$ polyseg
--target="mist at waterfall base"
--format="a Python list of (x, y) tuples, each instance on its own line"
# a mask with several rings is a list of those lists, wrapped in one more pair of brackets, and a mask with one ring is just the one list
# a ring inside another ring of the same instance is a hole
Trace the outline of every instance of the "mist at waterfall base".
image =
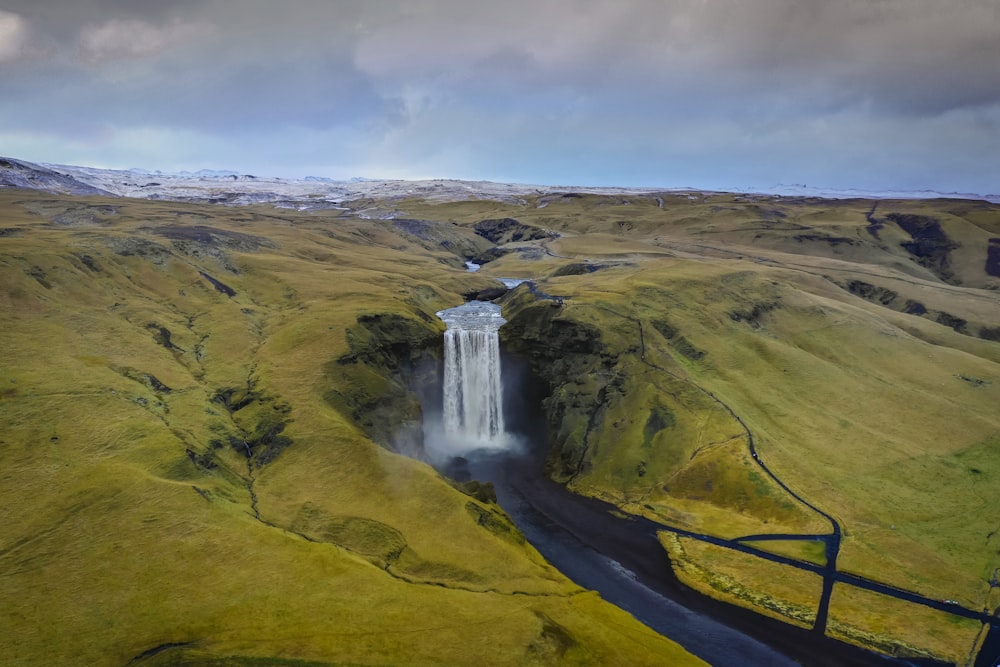
[(448, 326), (444, 335), (445, 354), (441, 408), (425, 415), (424, 432), (425, 456), (438, 468), (452, 468), (456, 459), (487, 458), (498, 455), (517, 455), (525, 450), (525, 434), (519, 433), (520, 415), (517, 387), (520, 374), (515, 364), (501, 356), (498, 331), (505, 322), (499, 305), (481, 301), (470, 301), (458, 307), (438, 312), (437, 316)]

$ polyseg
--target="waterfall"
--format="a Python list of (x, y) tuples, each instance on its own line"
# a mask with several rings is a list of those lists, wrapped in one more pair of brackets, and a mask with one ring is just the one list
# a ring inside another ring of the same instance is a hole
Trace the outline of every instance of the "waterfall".
[(445, 335), (444, 424), (447, 433), (474, 441), (491, 442), (504, 432), (502, 409), (502, 388), (499, 365), (499, 347), (497, 331), (463, 330), (451, 329)]
[(445, 354), (443, 409), (444, 436), (458, 448), (468, 451), (480, 448), (500, 448), (506, 445), (506, 436), (502, 409), (503, 389), (501, 377), (498, 328), (507, 322), (502, 318), (499, 305), (478, 301), (471, 301), (462, 306), (436, 313), (447, 325), (444, 342)]

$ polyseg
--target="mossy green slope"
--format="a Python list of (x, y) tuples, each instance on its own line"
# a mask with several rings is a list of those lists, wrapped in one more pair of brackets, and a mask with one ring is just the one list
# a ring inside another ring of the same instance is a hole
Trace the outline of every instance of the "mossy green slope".
[[(459, 256), (430, 247), (388, 223), (260, 208), (237, 209), (158, 202), (66, 198), (21, 191), (0, 191), (0, 383), (3, 528), (0, 532), (0, 568), (5, 592), (0, 622), (4, 660), (23, 665), (80, 664), (570, 664), (699, 664), (695, 660), (621, 611), (568, 582), (523, 541), (498, 509), (458, 492), (428, 466), (375, 444), (360, 419), (335, 398), (358, 395), (330, 367), (360, 349), (349, 340), (365, 317), (381, 315), (434, 336), (433, 310), (457, 303), (469, 284), (489, 285), (491, 280), (463, 275)], [(402, 381), (390, 372), (371, 378), (373, 394)], [(386, 370), (363, 358), (339, 366), (371, 369)], [(435, 354), (414, 342), (414, 354)]]

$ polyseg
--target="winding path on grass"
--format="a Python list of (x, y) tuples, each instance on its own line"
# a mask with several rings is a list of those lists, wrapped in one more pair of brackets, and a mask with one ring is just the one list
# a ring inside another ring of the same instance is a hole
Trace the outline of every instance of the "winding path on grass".
[(813, 628), (816, 633), (825, 634), (829, 613), (829, 607), (837, 572), (837, 559), (839, 554), (842, 536), (842, 529), (839, 523), (830, 515), (800, 496), (766, 466), (758, 454), (752, 432), (739, 415), (729, 406), (718, 398), (711, 392), (695, 384), (691, 383), (710, 397), (736, 420), (744, 431), (747, 438), (750, 453), (755, 462), (769, 478), (793, 498), (829, 521), (831, 525), (831, 533), (818, 535), (799, 534), (766, 536), (760, 535), (738, 538), (734, 541), (741, 546), (741, 551), (749, 547), (742, 543), (750, 541), (778, 540), (793, 541), (822, 541), (825, 547), (825, 564), (821, 571), (816, 572), (823, 577), (823, 587)]
[[(641, 320), (615, 313), (637, 324), (640, 333), (641, 361), (648, 366), (686, 382), (711, 398), (738, 422), (746, 435), (751, 456), (764, 473), (789, 495), (831, 523), (831, 534), (765, 534), (745, 536), (733, 539), (724, 539), (652, 522), (658, 529), (755, 556), (760, 558), (820, 575), (824, 581), (813, 629), (815, 633), (825, 635), (834, 584), (839, 582), (940, 611), (981, 622), (988, 632), (975, 667), (993, 667), (1000, 662), (1000, 648), (994, 645), (1000, 644), (1000, 619), (985, 609), (981, 611), (964, 607), (955, 601), (933, 599), (912, 591), (857, 575), (837, 570), (837, 562), (843, 533), (840, 524), (830, 515), (795, 492), (765, 464), (757, 450), (753, 434), (740, 416), (712, 392), (691, 381), (647, 360), (645, 353), (645, 339)], [(825, 564), (821, 566), (807, 561), (778, 555), (751, 546), (745, 543), (762, 541), (821, 541), (825, 547)], [(987, 653), (997, 653), (996, 657), (989, 657)]]
[[(823, 580), (823, 586), (812, 631), (825, 636), (834, 583), (837, 581), (837, 564), (842, 536), (842, 528), (833, 516), (808, 501), (793, 490), (770, 469), (766, 466), (758, 452), (753, 434), (741, 417), (727, 404), (710, 391), (691, 380), (646, 359), (646, 347), (644, 329), (640, 319), (630, 317), (603, 307), (607, 311), (632, 322), (638, 327), (640, 347), (640, 360), (644, 365), (688, 384), (707, 396), (730, 415), (740, 426), (747, 439), (749, 452), (757, 466), (776, 484), (790, 496), (828, 521), (832, 527), (829, 534), (771, 534), (746, 536), (729, 540), (691, 533), (663, 525), (662, 529), (708, 542), (820, 574)], [(746, 542), (769, 540), (794, 541), (818, 541), (823, 543), (825, 548), (825, 565), (819, 566), (802, 560), (779, 556), (748, 546)]]
[[(995, 626), (1000, 625), (997, 616), (964, 607), (955, 602), (930, 598), (911, 591), (853, 574), (838, 571), (836, 565), (842, 537), (842, 527), (833, 517), (795, 492), (765, 464), (757, 450), (753, 434), (740, 416), (712, 392), (685, 378), (646, 359), (644, 334), (641, 320), (614, 313), (635, 323), (639, 329), (642, 364), (686, 382), (712, 399), (738, 422), (746, 435), (751, 456), (764, 473), (789, 495), (831, 523), (831, 534), (764, 534), (745, 536), (729, 540), (659, 524), (662, 530), (722, 546), (821, 575), (825, 581), (814, 628), (816, 632), (825, 633), (830, 597), (834, 583), (841, 582), (896, 598)], [(822, 541), (825, 545), (826, 565), (820, 566), (806, 561), (778, 555), (749, 546), (746, 542), (770, 541)]]

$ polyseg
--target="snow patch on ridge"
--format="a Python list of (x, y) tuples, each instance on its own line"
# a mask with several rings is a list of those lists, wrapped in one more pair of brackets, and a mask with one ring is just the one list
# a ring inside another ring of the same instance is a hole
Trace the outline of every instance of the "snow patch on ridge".
[[(21, 161), (16, 161), (55, 175), (61, 175), (86, 186), (123, 197), (147, 199), (186, 200), (243, 205), (257, 203), (269, 203), (291, 208), (335, 208), (347, 201), (368, 198), (383, 200), (414, 198), (436, 201), (459, 201), (475, 198), (522, 204), (527, 196), (555, 197), (564, 194), (624, 195), (629, 196), (673, 194), (704, 195), (721, 194), (721, 191), (692, 188), (643, 188), (554, 186), (437, 179), (415, 181), (356, 178), (340, 181), (318, 176), (290, 179), (243, 174), (234, 171), (205, 169), (194, 172), (165, 173), (138, 168), (119, 170), (43, 163), (34, 165)], [(749, 196), (813, 197), (835, 199), (854, 198), (877, 199), (925, 199), (939, 198), (978, 199), (1000, 204), (1000, 194), (946, 193), (929, 190), (911, 191), (889, 190), (834, 189), (781, 184), (763, 188), (736, 188), (728, 192)]]

